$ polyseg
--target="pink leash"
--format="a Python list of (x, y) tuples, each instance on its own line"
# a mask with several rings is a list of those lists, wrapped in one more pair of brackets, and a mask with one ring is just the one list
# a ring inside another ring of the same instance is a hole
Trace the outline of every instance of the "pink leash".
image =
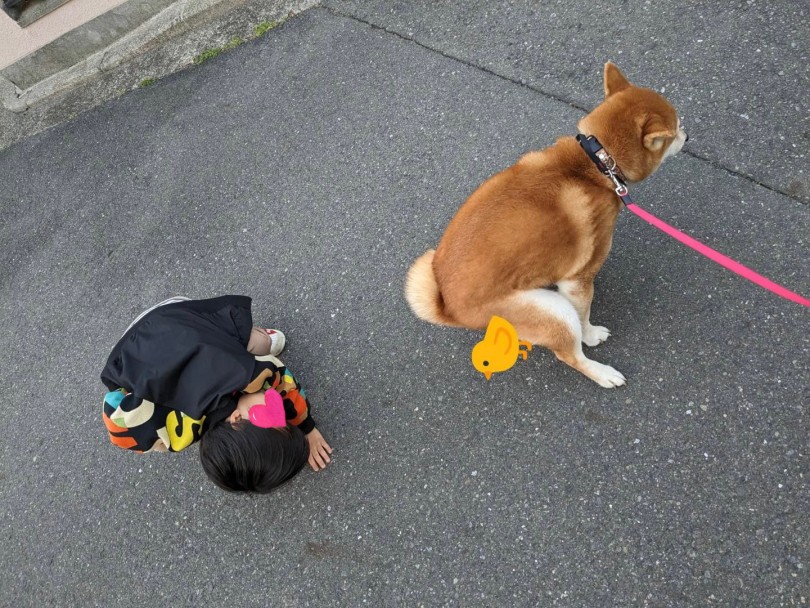
[(627, 187), (622, 180), (615, 161), (594, 136), (587, 136), (580, 134), (575, 137), (582, 148), (602, 173), (610, 178), (614, 184), (616, 193), (628, 209), (658, 229), (731, 271), (776, 294), (786, 299), (810, 307), (810, 300), (779, 285), (741, 264), (694, 239), (639, 207), (631, 201)]
[(743, 265), (696, 240), (644, 210), (633, 203), (627, 203), (626, 208), (665, 233), (724, 267), (762, 287), (784, 298), (806, 306), (810, 306), (810, 300), (803, 297), (774, 282)]

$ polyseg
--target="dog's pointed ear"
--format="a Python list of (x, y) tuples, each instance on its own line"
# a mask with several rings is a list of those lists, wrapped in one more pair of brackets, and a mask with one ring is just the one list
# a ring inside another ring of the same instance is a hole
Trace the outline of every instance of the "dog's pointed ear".
[(661, 117), (657, 116), (651, 116), (645, 122), (642, 133), (643, 139), (643, 144), (645, 148), (651, 151), (659, 151), (668, 140), (672, 140), (676, 135), (674, 131), (667, 126)]
[(633, 85), (631, 84), (618, 68), (611, 62), (607, 62), (604, 67), (604, 84), (605, 98), (606, 98)]

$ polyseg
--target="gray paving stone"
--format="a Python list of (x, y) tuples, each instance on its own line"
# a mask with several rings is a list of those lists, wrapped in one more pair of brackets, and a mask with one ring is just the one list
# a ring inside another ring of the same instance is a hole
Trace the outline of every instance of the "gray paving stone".
[(477, 0), (390, 2), (383, 0), (325, 0), (325, 5), (416, 41), (438, 51), (499, 74), (588, 110), (601, 100), (601, 76), (593, 67), (612, 59), (636, 82), (661, 90), (678, 106), (691, 137), (687, 150), (804, 202), (810, 201), (810, 179), (807, 173), (809, 111), (806, 92), (810, 86), (810, 64), (807, 55), (808, 4), (789, 0), (710, 3), (675, 0), (627, 0), (619, 3), (559, 0), (544, 3), (504, 0)]

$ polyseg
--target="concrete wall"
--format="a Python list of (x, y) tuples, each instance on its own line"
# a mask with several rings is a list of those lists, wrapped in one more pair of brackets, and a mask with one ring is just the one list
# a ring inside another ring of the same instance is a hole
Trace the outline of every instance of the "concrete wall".
[(64, 34), (121, 4), (127, 0), (72, 0), (33, 23), (26, 28), (21, 28), (4, 12), (0, 10), (0, 70), (55, 40)]

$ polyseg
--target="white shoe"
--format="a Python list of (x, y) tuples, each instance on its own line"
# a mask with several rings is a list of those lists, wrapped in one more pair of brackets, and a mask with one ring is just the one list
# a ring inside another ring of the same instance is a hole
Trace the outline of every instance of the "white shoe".
[(286, 338), (283, 332), (275, 329), (268, 329), (262, 328), (263, 330), (268, 336), (270, 340), (270, 355), (277, 356), (284, 350), (286, 343)]

